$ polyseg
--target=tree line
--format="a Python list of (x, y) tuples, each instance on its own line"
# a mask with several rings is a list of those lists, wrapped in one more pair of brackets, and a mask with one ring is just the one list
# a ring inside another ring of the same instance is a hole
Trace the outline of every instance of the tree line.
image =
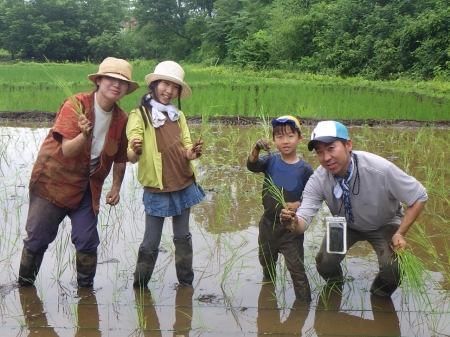
[(42, 60), (44, 56), (49, 59), (67, 61), (100, 60), (109, 55), (129, 59), (170, 59), (211, 64), (223, 63), (236, 65), (255, 70), (276, 68), (348, 76), (362, 76), (372, 79), (391, 79), (403, 76), (425, 79), (450, 77), (450, 0), (188, 0), (0, 0), (0, 48), (7, 51), (12, 59), (18, 58)]

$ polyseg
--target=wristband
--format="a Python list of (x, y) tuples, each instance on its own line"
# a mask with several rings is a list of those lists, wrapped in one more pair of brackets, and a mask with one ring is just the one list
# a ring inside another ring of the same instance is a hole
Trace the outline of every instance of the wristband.
[(404, 236), (398, 233), (396, 233), (392, 236), (399, 236), (403, 238), (404, 238)]

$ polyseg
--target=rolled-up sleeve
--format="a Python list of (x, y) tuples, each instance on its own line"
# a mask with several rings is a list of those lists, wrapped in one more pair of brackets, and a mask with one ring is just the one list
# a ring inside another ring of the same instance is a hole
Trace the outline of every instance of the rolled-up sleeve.
[(324, 198), (322, 191), (322, 187), (320, 183), (319, 174), (316, 170), (313, 175), (309, 179), (306, 185), (303, 193), (303, 197), (301, 205), (296, 211), (296, 215), (300, 218), (306, 222), (306, 228), (308, 228), (313, 219), (318, 213), (319, 210), (322, 206)]

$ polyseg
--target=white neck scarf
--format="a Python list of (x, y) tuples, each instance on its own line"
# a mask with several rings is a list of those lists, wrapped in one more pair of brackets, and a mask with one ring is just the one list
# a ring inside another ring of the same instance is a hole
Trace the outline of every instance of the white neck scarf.
[(152, 107), (151, 112), (152, 110), (152, 116), (151, 116), (153, 128), (157, 128), (163, 125), (164, 125), (166, 118), (164, 114), (161, 112), (167, 112), (168, 116), (169, 117), (171, 121), (176, 121), (179, 119), (179, 115), (180, 115), (178, 110), (174, 105), (170, 104), (165, 105), (158, 102), (151, 98), (150, 103)]

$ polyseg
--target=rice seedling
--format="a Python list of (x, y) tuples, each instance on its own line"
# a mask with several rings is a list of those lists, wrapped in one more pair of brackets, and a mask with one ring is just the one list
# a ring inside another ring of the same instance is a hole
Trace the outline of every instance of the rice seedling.
[(69, 250), (74, 250), (70, 242), (70, 234), (65, 231), (66, 226), (64, 224), (60, 226), (59, 233), (59, 238), (55, 240), (55, 248), (53, 256), (56, 260), (55, 266), (56, 268), (52, 271), (54, 280), (60, 281), (63, 274), (69, 265), (69, 261), (72, 259), (67, 259), (67, 255), (69, 252)]
[(147, 326), (146, 317), (144, 313), (144, 305), (145, 301), (144, 300), (145, 292), (143, 287), (141, 287), (135, 292), (136, 296), (136, 306), (137, 318), (139, 330), (145, 330)]
[(20, 310), (17, 307), (15, 302), (13, 301), (12, 300), (9, 306), (8, 304), (8, 309), (10, 313), (8, 316), (18, 323), (20, 329), (19, 333), (23, 333), (22, 332), (27, 325), (25, 318), (24, 313), (20, 314)]
[(274, 183), (273, 179), (269, 176), (264, 178), (263, 186), (263, 190), (264, 194), (269, 194), (277, 203), (276, 207), (280, 206), (284, 209), (288, 209), (288, 207), (284, 198), (284, 190), (281, 186), (281, 188)]
[(259, 123), (263, 131), (262, 133), (264, 138), (268, 140), (269, 140), (272, 138), (271, 129), (271, 122), (269, 116), (267, 116), (264, 112), (263, 108), (262, 107), (259, 113), (260, 123)]
[[(73, 104), (74, 108), (73, 107), (74, 114), (75, 112), (79, 116), (83, 114), (81, 104), (75, 99), (73, 94), (70, 89), (66, 84), (66, 81), (60, 76), (55, 73), (52, 69), (53, 68), (47, 68), (46, 69), (45, 64), (42, 64), (46, 73), (57, 85), (65, 94), (70, 100)], [(47, 62), (49, 64), (49, 60), (44, 56)]]
[(400, 274), (402, 282), (401, 286), (405, 293), (409, 293), (416, 302), (420, 304), (423, 299), (426, 305), (430, 305), (431, 301), (425, 280), (431, 279), (429, 274), (422, 261), (409, 250), (398, 249), (394, 251), (396, 261), (398, 262)]
[(69, 319), (72, 323), (75, 329), (80, 329), (79, 322), (78, 301), (76, 300), (72, 290), (67, 289), (63, 287), (61, 287), (62, 292), (60, 295), (60, 300), (63, 308), (63, 312), (67, 315)]
[(193, 304), (193, 309), (194, 313), (191, 318), (190, 316), (183, 313), (184, 314), (191, 320), (193, 325), (193, 329), (199, 331), (200, 335), (204, 332), (208, 333), (213, 331), (217, 328), (207, 323), (205, 317), (202, 312), (202, 308), (198, 300), (196, 300), (194, 306)]

